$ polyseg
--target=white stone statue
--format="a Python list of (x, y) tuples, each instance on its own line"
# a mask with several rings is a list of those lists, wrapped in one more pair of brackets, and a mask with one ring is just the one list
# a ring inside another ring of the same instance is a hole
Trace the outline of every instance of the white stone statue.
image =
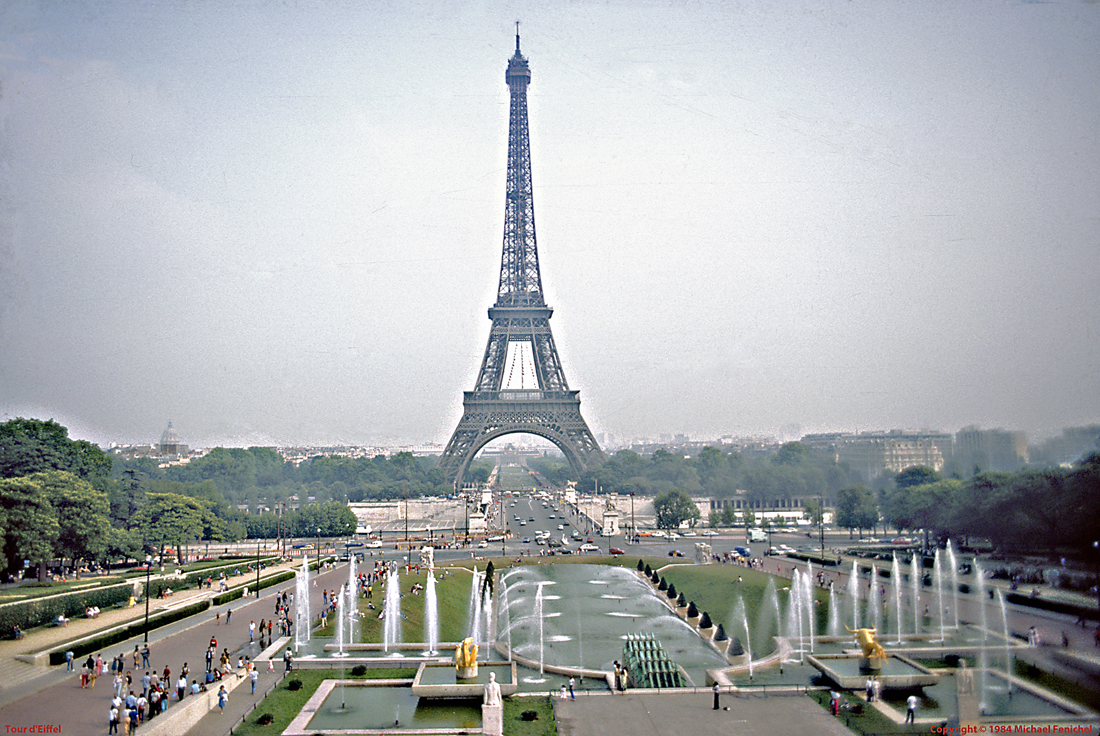
[(489, 679), (484, 688), (484, 705), (489, 706), (496, 706), (502, 704), (501, 697), (501, 690), (499, 685), (496, 681), (495, 672), (490, 672)]

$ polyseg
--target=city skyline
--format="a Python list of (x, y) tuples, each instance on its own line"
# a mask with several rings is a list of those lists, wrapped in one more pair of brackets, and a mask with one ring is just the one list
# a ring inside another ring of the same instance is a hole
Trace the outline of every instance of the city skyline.
[(64, 4), (12, 3), (0, 10), (0, 380), (0, 422), (20, 415), (59, 421), (75, 436), (103, 445), (153, 443), (170, 419), (191, 446), (443, 444), (457, 422), (483, 353), (500, 264), (508, 122), (504, 75), (518, 19), (531, 69), (530, 124), (539, 255), (561, 361), (593, 432), (624, 438), (681, 433), (701, 437), (911, 428), (954, 432), (968, 425), (1026, 431), (1034, 440), (1100, 421), (1100, 169), (1100, 4), (936, 5), (878, 2), (852, 7), (691, 5), (552, 3), (535, 10), (504, 2), (431, 8), (310, 2), (295, 5), (99, 3)]

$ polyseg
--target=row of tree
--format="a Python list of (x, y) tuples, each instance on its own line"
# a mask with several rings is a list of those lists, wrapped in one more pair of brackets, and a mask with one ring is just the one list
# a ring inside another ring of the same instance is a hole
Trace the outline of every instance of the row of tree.
[[(0, 561), (5, 579), (13, 579), (34, 567), (41, 573), (54, 559), (67, 567), (124, 558), (139, 558), (193, 541), (233, 541), (252, 536), (343, 536), (355, 531), (356, 518), (346, 505), (347, 497), (334, 501), (307, 497), (306, 492), (320, 481), (312, 480), (305, 486), (286, 482), (297, 469), (269, 448), (238, 450), (219, 448), (194, 463), (195, 468), (163, 469), (150, 459), (112, 462), (112, 458), (90, 442), (69, 439), (67, 429), (53, 421), (19, 418), (0, 424)], [(377, 458), (358, 463), (386, 481), (385, 493), (394, 492), (394, 484), (407, 483), (399, 492), (413, 494), (423, 487), (426, 471), (410, 456), (390, 460)], [(252, 514), (227, 498), (242, 491), (265, 491), (271, 508), (281, 513)], [(335, 464), (328, 458), (318, 458), (315, 473)], [(303, 477), (309, 478), (308, 462)]]
[[(774, 454), (749, 459), (737, 451), (727, 453), (715, 447), (705, 447), (693, 456), (660, 449), (647, 458), (629, 450), (618, 451), (604, 464), (585, 473), (579, 480), (580, 487), (625, 495), (655, 496), (670, 490), (682, 490), (690, 496), (704, 496), (714, 499), (730, 499), (740, 490), (746, 491), (745, 500), (765, 503), (782, 498), (798, 498), (820, 494), (832, 500), (838, 491), (859, 479), (845, 466), (799, 442), (783, 444)], [(535, 467), (546, 476), (542, 467)]]

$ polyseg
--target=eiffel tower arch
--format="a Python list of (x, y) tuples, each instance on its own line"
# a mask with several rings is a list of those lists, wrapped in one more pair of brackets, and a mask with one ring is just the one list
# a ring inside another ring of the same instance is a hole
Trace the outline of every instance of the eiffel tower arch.
[[(569, 390), (548, 323), (553, 311), (544, 301), (536, 244), (526, 92), (531, 76), (526, 58), (521, 55), (518, 29), (515, 52), (509, 61), (505, 78), (510, 90), (509, 148), (504, 237), (498, 296), (488, 315), (493, 323), (474, 391), (464, 392), (464, 413), (439, 462), (447, 481), (460, 483), (477, 452), (492, 439), (511, 433), (528, 433), (543, 437), (558, 446), (578, 475), (606, 459), (580, 412), (579, 391)], [(519, 388), (514, 387), (517, 363), (520, 369)], [(528, 377), (532, 386), (523, 385)]]

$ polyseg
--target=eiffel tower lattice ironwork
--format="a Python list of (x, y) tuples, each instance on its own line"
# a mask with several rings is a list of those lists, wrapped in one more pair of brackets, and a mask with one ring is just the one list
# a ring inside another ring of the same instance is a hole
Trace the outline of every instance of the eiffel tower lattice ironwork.
[[(510, 58), (505, 78), (510, 90), (510, 112), (506, 208), (502, 258), (497, 300), (489, 310), (492, 327), (474, 391), (464, 392), (464, 413), (439, 462), (447, 481), (460, 483), (470, 462), (484, 445), (499, 436), (514, 433), (529, 433), (544, 437), (560, 448), (578, 475), (605, 458), (580, 412), (579, 391), (569, 390), (548, 323), (553, 311), (544, 301), (536, 244), (526, 90), (532, 76), (526, 58), (521, 54), (517, 30), (515, 54)], [(509, 359), (528, 362), (538, 386), (510, 388), (507, 374)]]

